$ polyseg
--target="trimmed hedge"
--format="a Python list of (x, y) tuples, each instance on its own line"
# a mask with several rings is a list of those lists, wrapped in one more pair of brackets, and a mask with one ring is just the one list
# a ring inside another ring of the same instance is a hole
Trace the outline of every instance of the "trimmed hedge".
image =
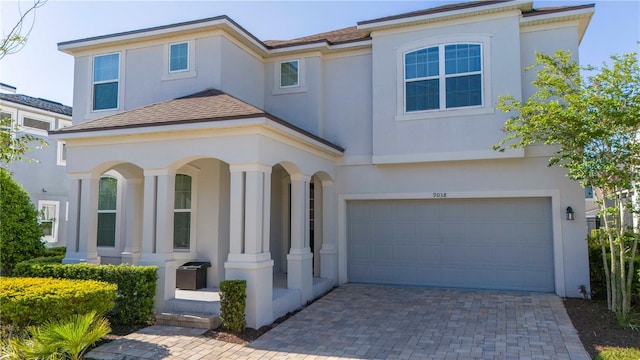
[(0, 303), (2, 303), (2, 310), (0, 317), (2, 321), (21, 327), (29, 325), (41, 324), (52, 320), (69, 318), (75, 314), (84, 314), (94, 311), (99, 314), (104, 314), (113, 308), (117, 289), (116, 285), (94, 280), (71, 280), (67, 279), (2, 277), (0, 281)]
[(39, 257), (21, 262), (17, 264), (14, 269), (16, 276), (21, 276), (20, 274), (28, 273), (28, 268), (35, 265), (48, 264), (61, 264), (62, 261), (65, 255), (59, 255), (55, 256), (47, 256)]
[(225, 280), (220, 282), (220, 306), (221, 312), (220, 317), (224, 328), (235, 333), (243, 333), (246, 324), (245, 319), (246, 297), (246, 280)]
[(37, 262), (33, 263), (25, 262), (16, 267), (15, 272), (16, 276), (31, 277), (47, 277), (69, 279), (98, 280), (116, 284), (118, 288), (115, 308), (107, 316), (113, 324), (130, 325), (144, 323), (152, 319), (154, 312), (154, 298), (156, 293), (157, 277), (157, 267), (153, 266), (111, 265), (79, 264), (50, 264)]

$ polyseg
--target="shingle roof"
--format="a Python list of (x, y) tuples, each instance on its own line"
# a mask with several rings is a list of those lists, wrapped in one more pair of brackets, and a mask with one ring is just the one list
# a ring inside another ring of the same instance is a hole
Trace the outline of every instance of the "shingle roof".
[(46, 99), (38, 98), (20, 94), (8, 94), (0, 93), (0, 100), (6, 101), (31, 107), (64, 115), (68, 116), (72, 116), (72, 107), (67, 106), (60, 103), (51, 101)]
[(209, 89), (198, 93), (145, 106), (128, 111), (85, 122), (49, 132), (53, 134), (76, 133), (159, 126), (220, 121), (245, 119), (263, 117), (278, 123), (331, 147), (343, 151), (340, 147), (274, 116), (258, 108), (216, 89)]
[(445, 5), (411, 12), (389, 16), (375, 19), (358, 22), (358, 25), (362, 25), (406, 18), (433, 14), (451, 11), (495, 4), (514, 1), (512, 0), (487, 0), (485, 1), (475, 1)]
[(553, 13), (589, 8), (595, 7), (595, 4), (583, 4), (585, 5), (566, 6), (544, 7), (539, 8), (535, 8), (530, 11), (523, 13), (523, 17), (526, 17), (542, 15)]
[(370, 39), (368, 33), (359, 31), (355, 26), (345, 28), (304, 37), (288, 40), (268, 40), (264, 42), (268, 47), (275, 48), (287, 46), (318, 42), (326, 42), (332, 45), (333, 44), (345, 43), (354, 41)]

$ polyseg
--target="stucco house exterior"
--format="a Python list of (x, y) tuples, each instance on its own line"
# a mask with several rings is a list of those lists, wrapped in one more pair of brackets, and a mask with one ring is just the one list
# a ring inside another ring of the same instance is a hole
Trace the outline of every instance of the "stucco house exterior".
[(12, 119), (12, 123), (17, 126), (16, 136), (27, 135), (44, 140), (48, 146), (40, 146), (35, 142), (31, 144), (31, 151), (25, 154), (26, 161), (13, 161), (5, 168), (12, 173), (13, 179), (21, 185), (29, 193), (31, 201), (41, 212), (41, 222), (45, 225), (44, 229), (45, 233), (43, 240), (47, 247), (65, 246), (67, 235), (68, 205), (68, 178), (66, 170), (66, 146), (64, 142), (53, 140), (48, 138), (47, 132), (63, 128), (71, 125), (72, 108), (56, 102), (49, 100), (16, 93), (16, 87), (6, 84), (0, 84), (0, 112), (3, 118), (8, 117)]
[(498, 95), (530, 96), (534, 74), (522, 70), (534, 61), (535, 51), (549, 53), (568, 48), (577, 59), (579, 45), (594, 11), (593, 4), (534, 10), (532, 1), (485, 1), (451, 5), (360, 22), (356, 26), (293, 40), (262, 41), (225, 16), (58, 43), (58, 49), (75, 57), (73, 126), (52, 132), (52, 137), (67, 142), (71, 197), (66, 262), (151, 264), (159, 267), (158, 312), (170, 309), (175, 296), (176, 268), (188, 260), (209, 261), (207, 286), (213, 288), (223, 279), (247, 279), (247, 326), (257, 328), (298, 307), (332, 287), (348, 282), (544, 292), (579, 297), (579, 285), (589, 285), (585, 217), (567, 220), (565, 209), (571, 206), (577, 215), (586, 212), (582, 186), (568, 179), (562, 169), (547, 167), (550, 150), (542, 145), (500, 153), (491, 149), (504, 135), (501, 129), (508, 116), (495, 109)]

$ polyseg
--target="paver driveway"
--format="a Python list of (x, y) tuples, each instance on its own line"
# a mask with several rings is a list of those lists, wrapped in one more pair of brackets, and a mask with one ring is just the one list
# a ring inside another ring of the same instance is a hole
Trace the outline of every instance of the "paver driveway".
[[(126, 337), (136, 342), (128, 346), (119, 340), (102, 346), (91, 352), (92, 356), (119, 351), (124, 357), (95, 356), (104, 359), (164, 358), (169, 359), (581, 359), (590, 359), (579, 339), (559, 297), (549, 294), (524, 294), (497, 292), (354, 285), (348, 284), (338, 288), (253, 342), (245, 346), (224, 343), (195, 335), (169, 336), (165, 333), (177, 329), (169, 327), (152, 327), (149, 334), (133, 334)], [(144, 353), (145, 343), (150, 351), (154, 341), (156, 347), (155, 352)], [(136, 353), (127, 353), (127, 348), (138, 348)], [(116, 350), (106, 349), (111, 345)]]

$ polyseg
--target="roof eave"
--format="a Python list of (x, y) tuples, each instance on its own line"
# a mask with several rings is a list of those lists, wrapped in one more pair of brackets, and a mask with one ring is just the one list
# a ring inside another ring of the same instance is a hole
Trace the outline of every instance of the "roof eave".
[(193, 131), (209, 129), (238, 128), (257, 126), (265, 126), (280, 133), (312, 145), (317, 148), (336, 156), (342, 156), (344, 149), (339, 146), (294, 126), (280, 119), (267, 114), (237, 117), (233, 118), (205, 119), (189, 122), (150, 124), (135, 126), (124, 126), (108, 128), (101, 128), (68, 130), (62, 129), (49, 132), (49, 138), (56, 140), (92, 139), (119, 136), (131, 136), (160, 133)]
[(216, 17), (187, 22), (118, 33), (63, 42), (58, 43), (58, 50), (71, 55), (84, 51), (102, 47), (125, 44), (127, 43), (150, 40), (184, 34), (221, 29), (232, 35), (254, 50), (263, 53), (267, 52), (268, 46), (228, 17), (223, 15)]
[(385, 19), (359, 22), (357, 26), (357, 30), (372, 32), (392, 28), (409, 26), (446, 20), (450, 19), (496, 12), (512, 10), (516, 10), (527, 11), (532, 9), (532, 0), (515, 0), (504, 2), (492, 3), (485, 5), (480, 4), (474, 7), (455, 9), (428, 14), (393, 18), (386, 20)]
[(595, 4), (588, 4), (551, 12), (539, 14), (531, 13), (533, 14), (526, 14), (522, 17), (520, 22), (521, 26), (531, 26), (541, 24), (554, 22), (575, 20), (578, 21), (578, 42), (580, 44), (586, 32), (588, 26), (595, 12)]

